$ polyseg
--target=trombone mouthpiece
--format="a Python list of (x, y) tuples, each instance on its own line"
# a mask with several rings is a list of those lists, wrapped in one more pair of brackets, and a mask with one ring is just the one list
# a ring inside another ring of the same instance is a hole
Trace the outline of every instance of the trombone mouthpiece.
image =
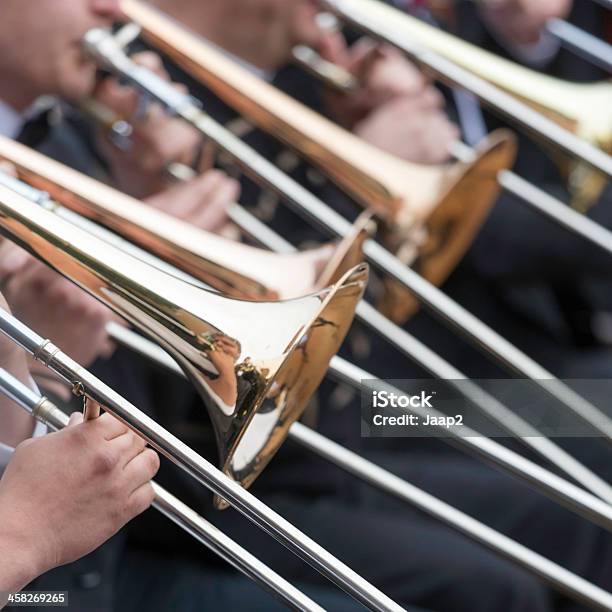
[(88, 31), (83, 37), (82, 44), (84, 51), (103, 68), (110, 69), (116, 69), (122, 66), (126, 58), (122, 49), (115, 40), (111, 31), (103, 28), (95, 28)]
[(99, 67), (106, 70), (135, 87), (141, 92), (160, 104), (171, 114), (179, 115), (186, 110), (199, 110), (201, 105), (196, 99), (175, 89), (171, 84), (150, 70), (136, 64), (131, 60), (124, 50), (120, 41), (116, 39), (110, 30), (102, 28), (95, 28), (88, 31), (83, 38), (82, 45), (85, 52), (97, 63)]

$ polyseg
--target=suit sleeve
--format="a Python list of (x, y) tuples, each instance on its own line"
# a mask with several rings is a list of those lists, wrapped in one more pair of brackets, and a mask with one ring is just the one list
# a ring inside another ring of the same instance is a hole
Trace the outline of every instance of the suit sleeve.
[[(556, 223), (510, 195), (504, 194), (498, 200), (490, 216), (475, 241), (466, 261), (477, 274), (491, 281), (528, 283), (537, 282), (565, 283), (572, 279), (578, 280), (610, 278), (612, 271), (612, 255), (572, 232), (565, 229)], [(595, 206), (589, 211), (588, 216), (605, 227), (612, 228), (612, 190), (609, 186)]]

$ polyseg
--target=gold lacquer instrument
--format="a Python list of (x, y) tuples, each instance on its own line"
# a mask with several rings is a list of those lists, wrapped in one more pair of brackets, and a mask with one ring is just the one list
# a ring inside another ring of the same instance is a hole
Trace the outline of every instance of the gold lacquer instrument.
[[(213, 90), (217, 95), (241, 114), (295, 149), (320, 168), (364, 206), (372, 209), (387, 225), (385, 236), (390, 247), (429, 280), (438, 283), (444, 280), (465, 252), (498, 193), (497, 173), (513, 163), (515, 148), (513, 137), (504, 132), (491, 137), (480, 147), (476, 158), (469, 163), (435, 166), (411, 164), (377, 149), (294, 100), (231, 60), (200, 38), (155, 9), (137, 0), (124, 0), (122, 8), (127, 17), (137, 23), (150, 41), (178, 64)], [(416, 309), (416, 303), (406, 291), (398, 301), (393, 293), (382, 309), (399, 321), (403, 320)]]
[(280, 255), (244, 244), (204, 231), (141, 202), (12, 140), (0, 136), (0, 159), (12, 163), (20, 179), (50, 195), (54, 200), (67, 208), (96, 222), (228, 296), (256, 300), (273, 300), (294, 298), (323, 289), (337, 280), (362, 261), (361, 246), (367, 235), (368, 217), (362, 216), (354, 227), (354, 232), (342, 240), (298, 253)]
[[(587, 84), (569, 82), (542, 74), (495, 55), (405, 13), (376, 0), (324, 0), (323, 4), (341, 19), (365, 28), (374, 35), (386, 40), (405, 40), (411, 44), (416, 44), (447, 59), (514, 96), (563, 127), (607, 153), (612, 153), (612, 82), (604, 81)], [(606, 177), (580, 162), (573, 162), (571, 166), (569, 181), (574, 194), (576, 208), (585, 208), (598, 196), (606, 181)]]
[(300, 417), (309, 399), (318, 386), (349, 328), (367, 280), (367, 265), (362, 265), (351, 270), (336, 284), (320, 292), (296, 299), (276, 302), (254, 302), (237, 300), (204, 290), (143, 262), (85, 232), (5, 187), (0, 186), (0, 231), (97, 298), (158, 343), (177, 361), (203, 398), (214, 429), (223, 471), (246, 487), (253, 482), (281, 445), (291, 424)]

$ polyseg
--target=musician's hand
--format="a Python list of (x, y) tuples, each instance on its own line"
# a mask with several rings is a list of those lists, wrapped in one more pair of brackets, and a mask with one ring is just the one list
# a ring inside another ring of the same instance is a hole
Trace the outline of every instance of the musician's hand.
[(459, 138), (459, 130), (447, 117), (443, 111), (437, 108), (424, 108), (409, 97), (395, 99), (379, 107), (355, 126), (354, 133), (376, 147), (408, 161), (424, 164), (438, 164), (447, 161), (449, 157), (450, 144)]
[(428, 81), (419, 69), (406, 59), (395, 49), (386, 45), (380, 45), (369, 39), (364, 38), (348, 48), (342, 33), (327, 34), (318, 51), (326, 59), (346, 69), (357, 77), (360, 86), (353, 92), (348, 94), (329, 93), (327, 102), (332, 116), (346, 127), (350, 128), (358, 121), (382, 105), (397, 97), (422, 98), (422, 104), (439, 105), (443, 102), (438, 92), (430, 86)]
[(153, 450), (145, 449), (145, 442), (108, 414), (84, 424), (80, 415), (73, 415), (70, 426), (62, 431), (26, 441), (18, 447), (0, 483), (0, 591), (17, 591), (35, 577), (55, 567), (72, 562), (96, 549), (132, 519), (150, 506), (154, 497), (150, 482), (159, 468), (159, 458)]
[(572, 0), (493, 0), (488, 3), (483, 3), (481, 10), (485, 19), (505, 38), (510, 42), (518, 45), (531, 44), (537, 43), (548, 20), (552, 18), (563, 18), (568, 15), (572, 5)]
[(329, 94), (330, 111), (338, 121), (371, 144), (409, 161), (420, 163), (439, 163), (448, 159), (449, 144), (458, 137), (458, 130), (448, 119), (443, 109), (443, 99), (439, 91), (432, 86), (422, 73), (396, 50), (390, 47), (377, 45), (368, 39), (363, 39), (349, 49), (340, 33), (327, 36), (325, 45), (319, 50), (327, 59), (343, 66), (358, 77), (361, 86), (351, 94)]
[[(101, 133), (99, 143), (102, 154), (106, 157), (118, 186), (124, 191), (135, 197), (143, 198), (154, 194), (168, 186), (163, 171), (169, 163), (176, 162), (191, 165), (196, 161), (202, 140), (198, 132), (180, 119), (170, 117), (157, 103), (148, 103), (143, 110), (141, 97), (134, 88), (120, 84), (116, 78), (106, 78), (97, 88), (95, 99), (112, 110), (120, 117), (132, 124), (131, 146), (126, 150), (119, 150), (107, 136)], [(144, 52), (133, 56), (134, 62), (151, 70), (165, 80), (170, 80), (158, 55), (150, 52)], [(179, 84), (174, 84), (175, 88), (186, 93), (186, 88)]]
[(189, 223), (207, 231), (217, 232), (228, 223), (227, 211), (229, 206), (237, 201), (240, 194), (240, 186), (238, 182), (219, 170), (210, 170), (185, 183), (179, 183), (147, 199), (147, 203)]
[(81, 289), (11, 243), (5, 242), (0, 245), (0, 279), (5, 297), (15, 316), (42, 336), (50, 339), (61, 349), (82, 365), (86, 367), (102, 356), (109, 356), (114, 348), (106, 332), (106, 324), (114, 317), (111, 311)]

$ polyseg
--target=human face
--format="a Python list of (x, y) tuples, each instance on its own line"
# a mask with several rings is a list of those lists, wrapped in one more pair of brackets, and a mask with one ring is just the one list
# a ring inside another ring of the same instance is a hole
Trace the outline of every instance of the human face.
[(75, 102), (92, 92), (95, 81), (96, 67), (83, 53), (80, 42), (86, 32), (93, 27), (108, 27), (120, 16), (119, 0), (6, 0), (2, 0), (2, 17), (0, 21), (0, 97), (19, 110), (28, 106), (34, 99), (45, 94), (61, 96)]

